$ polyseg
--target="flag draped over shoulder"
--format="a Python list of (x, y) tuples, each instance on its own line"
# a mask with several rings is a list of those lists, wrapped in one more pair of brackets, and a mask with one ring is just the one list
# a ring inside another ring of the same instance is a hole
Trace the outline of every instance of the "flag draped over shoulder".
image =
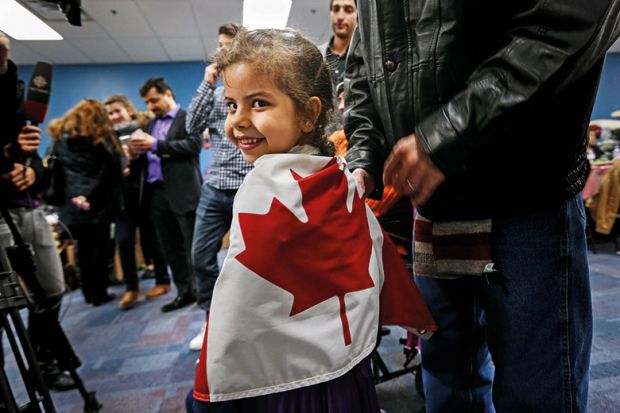
[(413, 329), (435, 330), (435, 325), (411, 277), (391, 242), (384, 235), (375, 217), (360, 197), (354, 180), (341, 159), (301, 154), (273, 154), (260, 157), (238, 191), (234, 201), (229, 250), (214, 291), (205, 338), (196, 375), (194, 398), (204, 401), (222, 401), (280, 392), (328, 381), (346, 373), (374, 350), (379, 325), (399, 325)]

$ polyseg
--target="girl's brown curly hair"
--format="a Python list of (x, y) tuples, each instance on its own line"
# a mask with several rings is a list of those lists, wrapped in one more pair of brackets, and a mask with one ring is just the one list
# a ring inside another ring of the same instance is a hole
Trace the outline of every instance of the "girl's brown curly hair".
[(220, 50), (214, 57), (220, 72), (224, 73), (226, 69), (236, 64), (244, 63), (252, 65), (257, 71), (267, 74), (279, 88), (293, 100), (298, 114), (301, 119), (313, 119), (309, 105), (309, 99), (314, 96), (318, 97), (321, 102), (321, 110), (315, 124), (315, 129), (307, 137), (312, 145), (320, 149), (321, 155), (334, 155), (334, 147), (327, 137), (325, 129), (333, 111), (332, 83), (327, 65), (320, 51), (313, 43), (300, 33), (292, 29), (259, 29), (250, 31), (242, 29), (235, 37), (233, 42), (229, 48)]
[(51, 121), (48, 132), (56, 142), (61, 137), (75, 138), (80, 137), (87, 139), (94, 146), (101, 143), (119, 153), (121, 152), (121, 148), (104, 105), (98, 101), (93, 99), (84, 99), (68, 111), (62, 118)]

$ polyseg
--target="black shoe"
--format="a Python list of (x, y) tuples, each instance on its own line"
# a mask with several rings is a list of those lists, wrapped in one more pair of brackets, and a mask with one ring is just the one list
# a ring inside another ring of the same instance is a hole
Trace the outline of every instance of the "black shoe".
[(168, 312), (176, 310), (182, 308), (191, 304), (195, 302), (196, 298), (192, 295), (187, 295), (177, 296), (174, 300), (165, 305), (161, 307), (161, 312)]
[(92, 305), (96, 307), (109, 302), (115, 299), (117, 295), (113, 294), (106, 293), (106, 294), (100, 297), (94, 298), (93, 301)]
[(55, 375), (43, 374), (44, 380), (48, 388), (59, 391), (64, 391), (73, 389), (77, 388), (76, 383), (68, 372), (62, 372)]

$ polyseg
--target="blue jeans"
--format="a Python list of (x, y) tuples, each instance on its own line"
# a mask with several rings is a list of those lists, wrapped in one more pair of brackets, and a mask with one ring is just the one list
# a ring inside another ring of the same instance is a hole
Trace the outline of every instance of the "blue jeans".
[(200, 201), (196, 213), (196, 218), (192, 248), (192, 262), (197, 279), (198, 305), (208, 314), (214, 286), (220, 270), (218, 264), (217, 256), (221, 248), (221, 242), (223, 237), (229, 229), (231, 224), (233, 203), (236, 190), (220, 190), (205, 182), (202, 187)]
[(451, 280), (416, 277), (416, 282), (440, 328), (428, 341), (422, 340), (422, 361), (427, 413), (446, 412), (586, 412), (589, 366), (592, 337), (592, 314), (585, 234), (585, 210), (578, 194), (565, 201), (561, 205), (528, 215), (494, 220), (492, 246), (497, 273), (484, 277), (467, 277)]

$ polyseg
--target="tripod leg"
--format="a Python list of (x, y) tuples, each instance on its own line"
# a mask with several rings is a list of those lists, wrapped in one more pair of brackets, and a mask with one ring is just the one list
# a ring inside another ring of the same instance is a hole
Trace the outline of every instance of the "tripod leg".
[(33, 384), (42, 396), (42, 402), (46, 413), (55, 413), (56, 411), (47, 388), (43, 380), (31, 345), (19, 313), (16, 309), (10, 309), (9, 314), (14, 325), (16, 334), (19, 339), (30, 370), (30, 373), (26, 368), (24, 362), (19, 355), (19, 349), (16, 341), (11, 331), (8, 330), (9, 326), (7, 318), (3, 315), (2, 321), (7, 331), (7, 338), (8, 338), (25, 381), (27, 381), (27, 389), (32, 403), (38, 405), (38, 399), (34, 391)]
[(95, 391), (88, 392), (85, 387), (82, 381), (74, 368), (69, 371), (81, 395), (85, 402), (84, 409), (84, 413), (94, 413), (98, 412), (104, 406), (98, 402), (95, 395)]
[(8, 379), (5, 372), (3, 368), (0, 371), (0, 395), (2, 402), (3, 400), (4, 405), (0, 404), (0, 411), (5, 411), (8, 413), (18, 413), (19, 411), (17, 404), (14, 397), (8, 384)]
[(20, 350), (12, 330), (4, 313), (1, 316), (2, 325), (6, 331), (7, 338), (12, 350), (21, 375), (24, 381), (31, 405), (38, 405), (38, 398), (33, 387), (32, 378), (22, 358)]

